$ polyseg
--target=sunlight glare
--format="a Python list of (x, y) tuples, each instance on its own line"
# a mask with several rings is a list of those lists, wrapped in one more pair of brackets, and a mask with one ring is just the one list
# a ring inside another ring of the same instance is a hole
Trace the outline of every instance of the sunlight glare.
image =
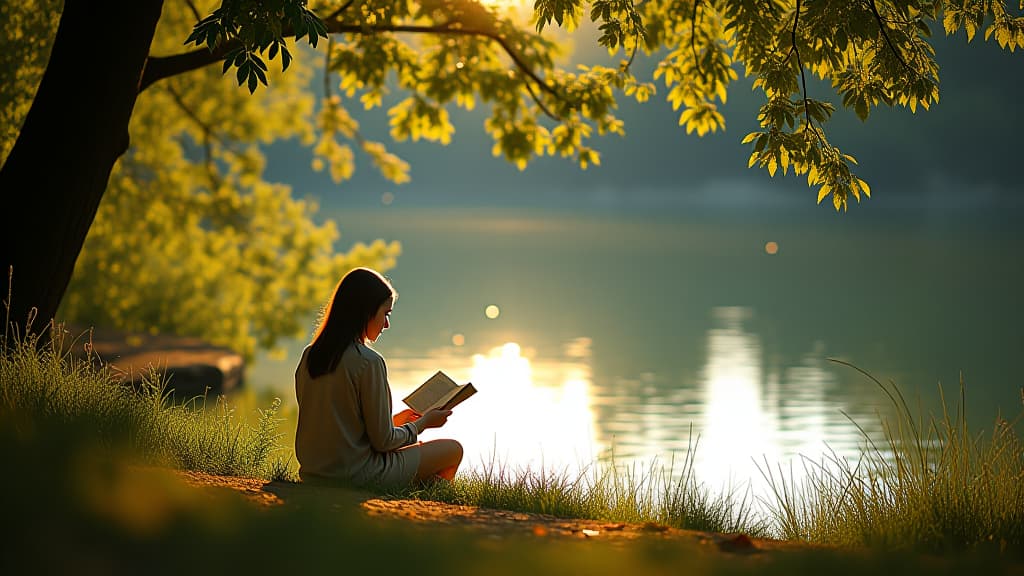
[(492, 385), (499, 385), (505, 388), (529, 385), (531, 379), (530, 364), (529, 360), (521, 356), (521, 347), (516, 343), (510, 342), (491, 350), (488, 355), (478, 354), (473, 355), (473, 367), (471, 371), (473, 380), (485, 381)]
[(477, 0), (481, 5), (499, 11), (519, 11), (528, 6), (526, 0)]
[(471, 379), (478, 388), (481, 406), (474, 406), (472, 414), (466, 413), (467, 431), (457, 437), (464, 443), (467, 455), (476, 454), (480, 458), (494, 456), (517, 467), (527, 466), (533, 469), (573, 469), (590, 461), (600, 450), (595, 444), (594, 417), (590, 401), (592, 382), (589, 365), (527, 358), (522, 355), (522, 348), (518, 343), (510, 342), (472, 357)]
[(754, 497), (770, 498), (770, 489), (762, 473), (785, 474), (787, 481), (803, 481), (807, 471), (794, 461), (794, 454), (804, 455), (817, 462), (825, 447), (823, 442), (829, 422), (824, 413), (814, 408), (828, 403), (822, 390), (822, 383), (832, 381), (831, 375), (821, 367), (820, 352), (804, 360), (804, 365), (781, 373), (765, 373), (761, 359), (764, 354), (761, 340), (743, 325), (752, 315), (751, 310), (740, 307), (727, 307), (714, 310), (718, 326), (708, 332), (708, 358), (704, 370), (705, 394), (702, 435), (695, 459), (698, 476), (713, 488), (745, 487), (748, 482)]
[(490, 464), (505, 465), (509, 471), (525, 469), (557, 471), (576, 470), (593, 462), (602, 449), (597, 443), (592, 401), (593, 387), (589, 356), (582, 356), (568, 362), (560, 358), (536, 358), (514, 341), (468, 357), (458, 355), (389, 362), (396, 411), (403, 397), (440, 366), (458, 382), (472, 382), (479, 393), (455, 409), (444, 427), (426, 431), (422, 439), (453, 438), (462, 443), (464, 450), (463, 469), (486, 469)]
[(753, 461), (762, 461), (766, 456), (769, 462), (778, 462), (779, 448), (772, 442), (777, 424), (763, 408), (761, 384), (762, 376), (760, 359), (761, 345), (755, 336), (743, 330), (742, 324), (748, 310), (736, 307), (716, 309), (716, 317), (724, 326), (708, 331), (708, 359), (704, 370), (705, 394), (704, 428), (696, 456), (696, 463), (700, 477), (714, 490), (727, 488), (757, 474)]

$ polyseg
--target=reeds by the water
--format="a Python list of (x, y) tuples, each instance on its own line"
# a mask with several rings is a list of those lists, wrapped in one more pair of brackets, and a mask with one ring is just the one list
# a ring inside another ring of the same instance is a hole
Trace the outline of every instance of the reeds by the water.
[(595, 519), (616, 522), (647, 523), (714, 532), (746, 532), (757, 535), (767, 535), (767, 525), (755, 518), (749, 492), (744, 496), (735, 491), (714, 495), (694, 474), (694, 459), (696, 444), (694, 440), (678, 469), (673, 458), (666, 466), (655, 461), (644, 467), (619, 465), (614, 459), (594, 464), (577, 472), (509, 467), (493, 459), (480, 469), (474, 469), (461, 473), (451, 482), (438, 482), (411, 491), (408, 495), (431, 500), (524, 512), (542, 513), (561, 517)]
[(884, 440), (873, 439), (863, 432), (865, 445), (858, 460), (852, 463), (832, 454), (819, 464), (805, 459), (806, 481), (801, 485), (786, 480), (780, 469), (761, 468), (775, 495), (770, 503), (774, 528), (782, 538), (841, 545), (919, 549), (942, 551), (987, 548), (1024, 552), (1024, 444), (1014, 431), (1015, 423), (997, 417), (991, 433), (986, 435), (970, 430), (966, 416), (965, 386), (961, 378), (959, 401), (951, 409), (942, 395), (942, 415), (915, 416), (898, 387), (894, 383), (883, 384), (868, 373), (845, 362), (836, 361), (856, 369), (875, 382), (891, 401), (897, 414), (894, 420), (883, 420)]

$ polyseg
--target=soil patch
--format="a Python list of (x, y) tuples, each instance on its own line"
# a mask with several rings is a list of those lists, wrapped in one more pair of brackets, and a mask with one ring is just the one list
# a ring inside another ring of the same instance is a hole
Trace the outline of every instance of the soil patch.
[(724, 553), (746, 555), (753, 555), (769, 552), (802, 551), (823, 547), (793, 542), (754, 538), (742, 533), (726, 534), (680, 529), (653, 523), (623, 523), (595, 520), (562, 518), (545, 514), (517, 512), (412, 499), (384, 499), (372, 494), (343, 488), (220, 476), (197, 472), (184, 471), (177, 473), (190, 485), (202, 488), (220, 488), (232, 490), (261, 506), (321, 507), (328, 506), (350, 514), (356, 508), (367, 516), (386, 520), (401, 519), (407, 523), (411, 521), (432, 529), (440, 526), (467, 529), (489, 537), (528, 536), (597, 541), (622, 544), (641, 539), (651, 539), (684, 541)]

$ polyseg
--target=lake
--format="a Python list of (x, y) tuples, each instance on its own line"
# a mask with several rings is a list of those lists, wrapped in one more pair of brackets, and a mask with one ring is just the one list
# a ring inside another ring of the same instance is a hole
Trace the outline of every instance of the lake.
[[(402, 241), (403, 252), (390, 276), (399, 294), (390, 326), (375, 345), (387, 360), (395, 403), (439, 368), (461, 382), (472, 381), (480, 392), (456, 410), (444, 429), (425, 432), (423, 438), (454, 437), (467, 449), (463, 467), (484, 467), (496, 461), (507, 467), (575, 471), (612, 456), (626, 466), (678, 465), (694, 443), (696, 476), (714, 489), (751, 483), (757, 494), (764, 491), (760, 470), (779, 467), (801, 475), (803, 457), (818, 462), (826, 452), (853, 459), (864, 442), (858, 427), (878, 438), (881, 418), (893, 412), (887, 397), (869, 378), (829, 358), (851, 362), (883, 381), (893, 380), (921, 413), (937, 410), (940, 383), (950, 404), (959, 397), (961, 373), (966, 384), (967, 414), (974, 428), (990, 430), (998, 412), (1011, 419), (1021, 413), (1021, 371), (1016, 359), (1022, 344), (1024, 269), (1020, 255), (1024, 240), (1013, 228), (967, 212), (938, 219), (871, 218), (863, 212), (840, 217), (822, 210), (812, 219), (785, 218), (770, 212), (747, 218), (669, 211), (623, 214), (611, 210), (579, 212), (515, 208), (444, 209), (381, 207), (336, 212), (344, 246), (377, 238)], [(293, 341), (284, 360), (258, 359), (248, 374), (249, 386), (278, 391), (293, 404), (292, 372), (304, 342)]]

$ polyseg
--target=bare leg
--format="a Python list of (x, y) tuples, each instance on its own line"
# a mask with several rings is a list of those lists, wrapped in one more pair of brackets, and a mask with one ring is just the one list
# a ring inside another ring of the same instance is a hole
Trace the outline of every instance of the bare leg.
[(449, 439), (440, 439), (425, 442), (418, 446), (421, 454), (420, 463), (415, 478), (419, 482), (437, 477), (449, 480), (453, 478), (463, 457), (463, 449), (459, 442)]

